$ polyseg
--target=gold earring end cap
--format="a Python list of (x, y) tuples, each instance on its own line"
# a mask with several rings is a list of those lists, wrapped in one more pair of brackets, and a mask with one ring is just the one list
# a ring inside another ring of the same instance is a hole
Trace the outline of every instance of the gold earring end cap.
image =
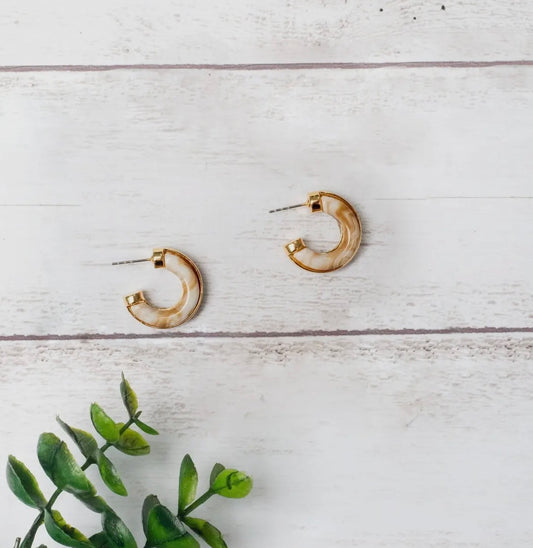
[(309, 208), (310, 208), (312, 212), (317, 212), (322, 211), (322, 207), (321, 198), (322, 195), (321, 192), (313, 192), (308, 195), (307, 204)]
[(287, 250), (288, 255), (291, 255), (305, 248), (305, 244), (301, 238), (291, 242), (285, 246), (286, 252)]
[(129, 307), (138, 304), (142, 302), (146, 302), (146, 300), (142, 291), (140, 291), (133, 294), (129, 295), (124, 298), (125, 304)]
[(158, 248), (153, 250), (153, 254), (151, 258), (152, 261), (154, 265), (154, 268), (165, 268), (165, 252), (166, 250), (162, 248)]

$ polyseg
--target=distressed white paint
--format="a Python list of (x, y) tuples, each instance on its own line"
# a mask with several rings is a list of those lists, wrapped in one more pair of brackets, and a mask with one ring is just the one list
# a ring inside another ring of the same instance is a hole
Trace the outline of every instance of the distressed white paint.
[(363, 62), (528, 59), (533, 57), (533, 6), (530, 0), (430, 0), (270, 0), (264, 3), (253, 0), (230, 0), (223, 2), (203, 2), (196, 0), (159, 0), (148, 7), (144, 0), (95, 0), (85, 3), (50, 0), (46, 2), (11, 0), (3, 0), (0, 10), (1, 39), (0, 44), (0, 65), (35, 64), (184, 63), (262, 63), (359, 61)]
[[(95, 399), (116, 418), (124, 416), (117, 387), (122, 369), (137, 389), (144, 418), (162, 431), (149, 457), (134, 459), (110, 452), (130, 491), (128, 500), (110, 497), (141, 539), (139, 519), (142, 498), (148, 493), (157, 492), (168, 505), (175, 506), (179, 459), (189, 450), (197, 462), (204, 483), (215, 459), (248, 470), (255, 478), (255, 491), (249, 501), (214, 501), (198, 515), (208, 516), (226, 532), (232, 548), (354, 546), (424, 547), (431, 546), (529, 546), (532, 542), (533, 481), (531, 476), (532, 424), (533, 340), (518, 336), (434, 336), (430, 337), (350, 337), (255, 339), (3, 343), (0, 364), (4, 408), (10, 412), (0, 414), (1, 461), (12, 451), (38, 472), (34, 446), (41, 430), (60, 432), (54, 421), (56, 411), (68, 422), (89, 429), (88, 406)], [(35, 514), (16, 503), (4, 487), (0, 493), (3, 520), (11, 531), (25, 529)], [(83, 531), (96, 531), (99, 518), (65, 496), (59, 506)], [(5, 526), (0, 533), (3, 547), (9, 539)], [(101, 492), (106, 492), (99, 479), (91, 475)], [(48, 494), (50, 483), (39, 473)]]
[[(302, 332), (370, 329), (531, 328), (533, 304), (532, 94), (533, 6), (529, 0), (441, 2), (269, 1), (232, 0), (218, 5), (187, 1), (75, 3), (3, 0), (0, 10), (0, 238), (2, 311), (0, 315), (0, 461), (11, 451), (28, 463), (46, 486), (33, 452), (40, 431), (54, 429), (54, 414), (88, 429), (87, 405), (95, 398), (114, 415), (121, 414), (117, 386), (123, 369), (138, 391), (147, 420), (162, 430), (149, 457), (135, 460), (113, 454), (132, 495), (125, 501), (110, 497), (140, 538), (139, 515), (142, 496), (157, 491), (168, 505), (175, 504), (179, 458), (190, 450), (204, 479), (215, 460), (247, 469), (257, 482), (250, 501), (213, 501), (202, 514), (221, 526), (232, 548), (499, 546), (531, 547), (533, 493), (532, 438), (533, 345), (532, 334), (400, 336), (302, 336)], [(190, 255), (203, 271), (207, 294), (198, 316), (178, 331), (204, 333), (191, 339), (16, 342), (12, 335), (145, 334), (154, 332), (132, 320), (123, 306), (122, 295), (143, 288), (160, 306), (174, 303), (179, 291), (174, 277), (145, 265), (110, 267), (110, 261), (148, 256), (156, 245), (174, 247)], [(282, 245), (298, 237), (325, 251), (338, 238), (334, 220), (301, 209), (269, 216), (266, 210), (299, 202), (312, 190), (331, 190), (350, 200), (361, 215), (365, 240), (354, 262), (334, 275), (302, 272), (286, 256)], [(16, 65), (184, 63), (401, 63), (422, 62), (422, 69), (249, 71), (165, 70), (60, 73), (16, 74), (5, 71)], [(1, 545), (11, 547), (16, 533), (23, 534), (33, 518), (0, 482)], [(70, 521), (89, 533), (97, 530), (97, 517), (65, 497), (58, 504)], [(438, 61), (525, 60), (521, 66), (490, 68), (443, 68)], [(209, 338), (221, 330), (239, 337)], [(265, 338), (245, 337), (259, 330)]]
[[(110, 267), (111, 261), (149, 256), (154, 246), (168, 246), (185, 252), (198, 264), (206, 280), (206, 299), (198, 315), (182, 331), (275, 331), (388, 328), (530, 327), (533, 307), (533, 202), (531, 189), (533, 126), (526, 115), (533, 107), (533, 70), (526, 68), (460, 69), (238, 73), (175, 71), (18, 75), (1, 76), (0, 136), (4, 184), (0, 188), (1, 255), (8, 262), (0, 272), (3, 300), (2, 334), (152, 332), (131, 318), (123, 306), (122, 295), (145, 288), (158, 304), (172, 305), (179, 289), (173, 276), (142, 265)], [(364, 246), (346, 269), (323, 275), (305, 272), (290, 262), (282, 246), (300, 236), (324, 251), (339, 239), (335, 220), (310, 213), (306, 208), (269, 215), (267, 209), (305, 201), (308, 191), (331, 190), (351, 201), (361, 215)]]

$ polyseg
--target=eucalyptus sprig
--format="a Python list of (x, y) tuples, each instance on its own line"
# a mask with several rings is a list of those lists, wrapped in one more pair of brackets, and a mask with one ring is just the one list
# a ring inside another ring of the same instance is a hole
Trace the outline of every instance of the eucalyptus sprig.
[[(60, 544), (74, 548), (137, 548), (137, 544), (131, 532), (87, 478), (84, 471), (95, 463), (105, 486), (117, 495), (126, 496), (127, 490), (113, 463), (104, 453), (112, 447), (131, 456), (147, 455), (151, 449), (143, 436), (131, 427), (135, 426), (146, 434), (157, 435), (157, 430), (140, 420), (137, 397), (123, 374), (120, 389), (123, 403), (129, 416), (126, 423), (116, 422), (95, 402), (90, 407), (91, 421), (96, 431), (106, 442), (100, 447), (93, 435), (69, 425), (57, 417), (58, 423), (78, 448), (86, 460), (81, 466), (77, 463), (65, 442), (52, 433), (43, 433), (38, 440), (37, 454), (41, 467), (57, 488), (47, 501), (34, 476), (24, 464), (13, 456), (9, 456), (6, 471), (8, 485), (21, 502), (38, 510), (38, 515), (23, 539), (17, 538), (14, 548), (31, 548), (38, 530), (43, 524), (50, 537)], [(198, 473), (190, 456), (186, 455), (181, 462), (177, 511), (175, 515), (153, 495), (146, 497), (142, 510), (142, 523), (146, 539), (145, 548), (199, 548), (200, 544), (189, 531), (193, 532), (213, 548), (228, 548), (219, 530), (205, 520), (189, 515), (214, 495), (230, 498), (244, 498), (252, 489), (252, 478), (237, 470), (228, 469), (217, 463), (212, 469), (208, 490), (195, 500), (198, 483)], [(62, 492), (71, 494), (91, 510), (101, 515), (101, 530), (89, 537), (67, 523), (63, 517), (53, 506)]]
[(195, 466), (190, 456), (186, 455), (182, 460), (180, 471), (178, 502), (178, 510), (175, 516), (169, 508), (162, 505), (157, 497), (153, 495), (148, 496), (144, 502), (142, 514), (144, 530), (147, 540), (144, 548), (196, 548), (200, 546), (197, 540), (188, 532), (187, 528), (199, 536), (212, 548), (228, 548), (220, 531), (206, 520), (188, 516), (195, 510), (213, 496), (218, 495), (228, 498), (244, 498), (249, 494), (252, 488), (252, 479), (244, 473), (234, 469), (227, 469), (219, 463), (215, 464), (211, 472), (209, 489), (195, 500), (198, 483), (198, 474)]

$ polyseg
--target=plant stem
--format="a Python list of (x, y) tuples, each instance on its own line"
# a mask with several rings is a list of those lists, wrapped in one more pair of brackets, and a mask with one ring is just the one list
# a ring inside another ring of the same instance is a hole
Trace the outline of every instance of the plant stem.
[(42, 509), (39, 514), (34, 521), (28, 532), (25, 536), (22, 542), (21, 546), (25, 548), (27, 547), (30, 548), (32, 544), (38, 529), (42, 524), (44, 519), (44, 512)]
[[(21, 546), (24, 548), (31, 548), (36, 532), (43, 523), (44, 519), (44, 510), (41, 510), (39, 514), (34, 521), (29, 531), (25, 536)], [(63, 491), (62, 489), (57, 488), (50, 498), (46, 506), (46, 510), (51, 510), (52, 506)], [(130, 418), (120, 430), (120, 434), (124, 433), (134, 422), (133, 418)], [(83, 471), (93, 464), (95, 463), (94, 459), (88, 458), (81, 467)], [(106, 451), (113, 445), (108, 442), (100, 448), (101, 453)], [(18, 548), (19, 544), (15, 544), (14, 548)], [(20, 543), (20, 539), (17, 540)]]
[(47, 509), (51, 509), (52, 506), (55, 502), (59, 496), (62, 492), (62, 491), (63, 490), (58, 488), (52, 495), (47, 504)]
[(180, 513), (179, 512), (179, 517), (182, 518), (188, 515), (197, 508), (204, 503), (216, 493), (213, 490), (209, 489), (195, 501), (187, 507)]

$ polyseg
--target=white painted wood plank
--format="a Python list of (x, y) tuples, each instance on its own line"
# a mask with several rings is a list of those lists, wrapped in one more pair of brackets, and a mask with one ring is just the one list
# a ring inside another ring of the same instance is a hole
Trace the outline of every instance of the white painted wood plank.
[(300, 2), (277, 0), (261, 3), (251, 0), (229, 0), (223, 3), (207, 3), (194, 0), (162, 0), (148, 5), (143, 0), (115, 1), (97, 0), (84, 4), (62, 0), (38, 1), (3, 0), (0, 10), (0, 65), (146, 63), (247, 63), (428, 61), (516, 59), (533, 59), (533, 6), (529, 0), (446, 1), (388, 0), (382, 2), (315, 0)]
[[(176, 71), (3, 75), (0, 79), (0, 143), (3, 183), (0, 187), (0, 253), (4, 260), (0, 275), (4, 319), (1, 334), (152, 332), (128, 316), (121, 296), (144, 286), (160, 305), (173, 302), (176, 285), (171, 275), (154, 274), (147, 266), (109, 267), (111, 260), (146, 257), (154, 246), (167, 245), (189, 253), (198, 263), (206, 279), (207, 297), (199, 315), (183, 331), (276, 331), (387, 328), (530, 327), (533, 307), (532, 200), (531, 189), (533, 127), (531, 123), (533, 72), (525, 67), (460, 71), (447, 69), (360, 71), (220, 72)], [(353, 264), (339, 272), (323, 276), (302, 271), (286, 258), (282, 245), (300, 235), (323, 248), (333, 245), (337, 234), (335, 223), (300, 210), (268, 216), (267, 209), (300, 202), (310, 190), (336, 191), (354, 203), (363, 217), (363, 248)]]
[[(129, 500), (120, 502), (124, 517), (140, 537), (139, 517), (142, 497), (156, 491), (168, 505), (175, 505), (179, 458), (189, 450), (195, 458), (204, 481), (215, 459), (245, 469), (255, 477), (255, 493), (248, 503), (213, 501), (203, 513), (221, 526), (232, 548), (355, 546), (425, 547), (434, 546), (530, 547), (533, 539), (530, 517), (533, 510), (532, 441), (533, 338), (512, 336), (342, 337), (255, 340), (251, 339), (2, 343), (0, 357), (3, 409), (0, 415), (0, 461), (11, 451), (37, 471), (34, 445), (41, 430), (60, 432), (53, 422), (56, 412), (76, 426), (90, 428), (87, 405), (96, 399), (117, 418), (122, 414), (117, 384), (123, 369), (138, 392), (145, 417), (162, 430), (150, 456), (139, 460), (112, 454), (131, 493)], [(0, 490), (0, 509), (4, 523), (0, 535), (4, 547), (33, 521), (33, 512), (16, 503), (5, 487)], [(62, 505), (70, 519), (85, 531), (95, 531), (98, 517), (65, 498)]]

